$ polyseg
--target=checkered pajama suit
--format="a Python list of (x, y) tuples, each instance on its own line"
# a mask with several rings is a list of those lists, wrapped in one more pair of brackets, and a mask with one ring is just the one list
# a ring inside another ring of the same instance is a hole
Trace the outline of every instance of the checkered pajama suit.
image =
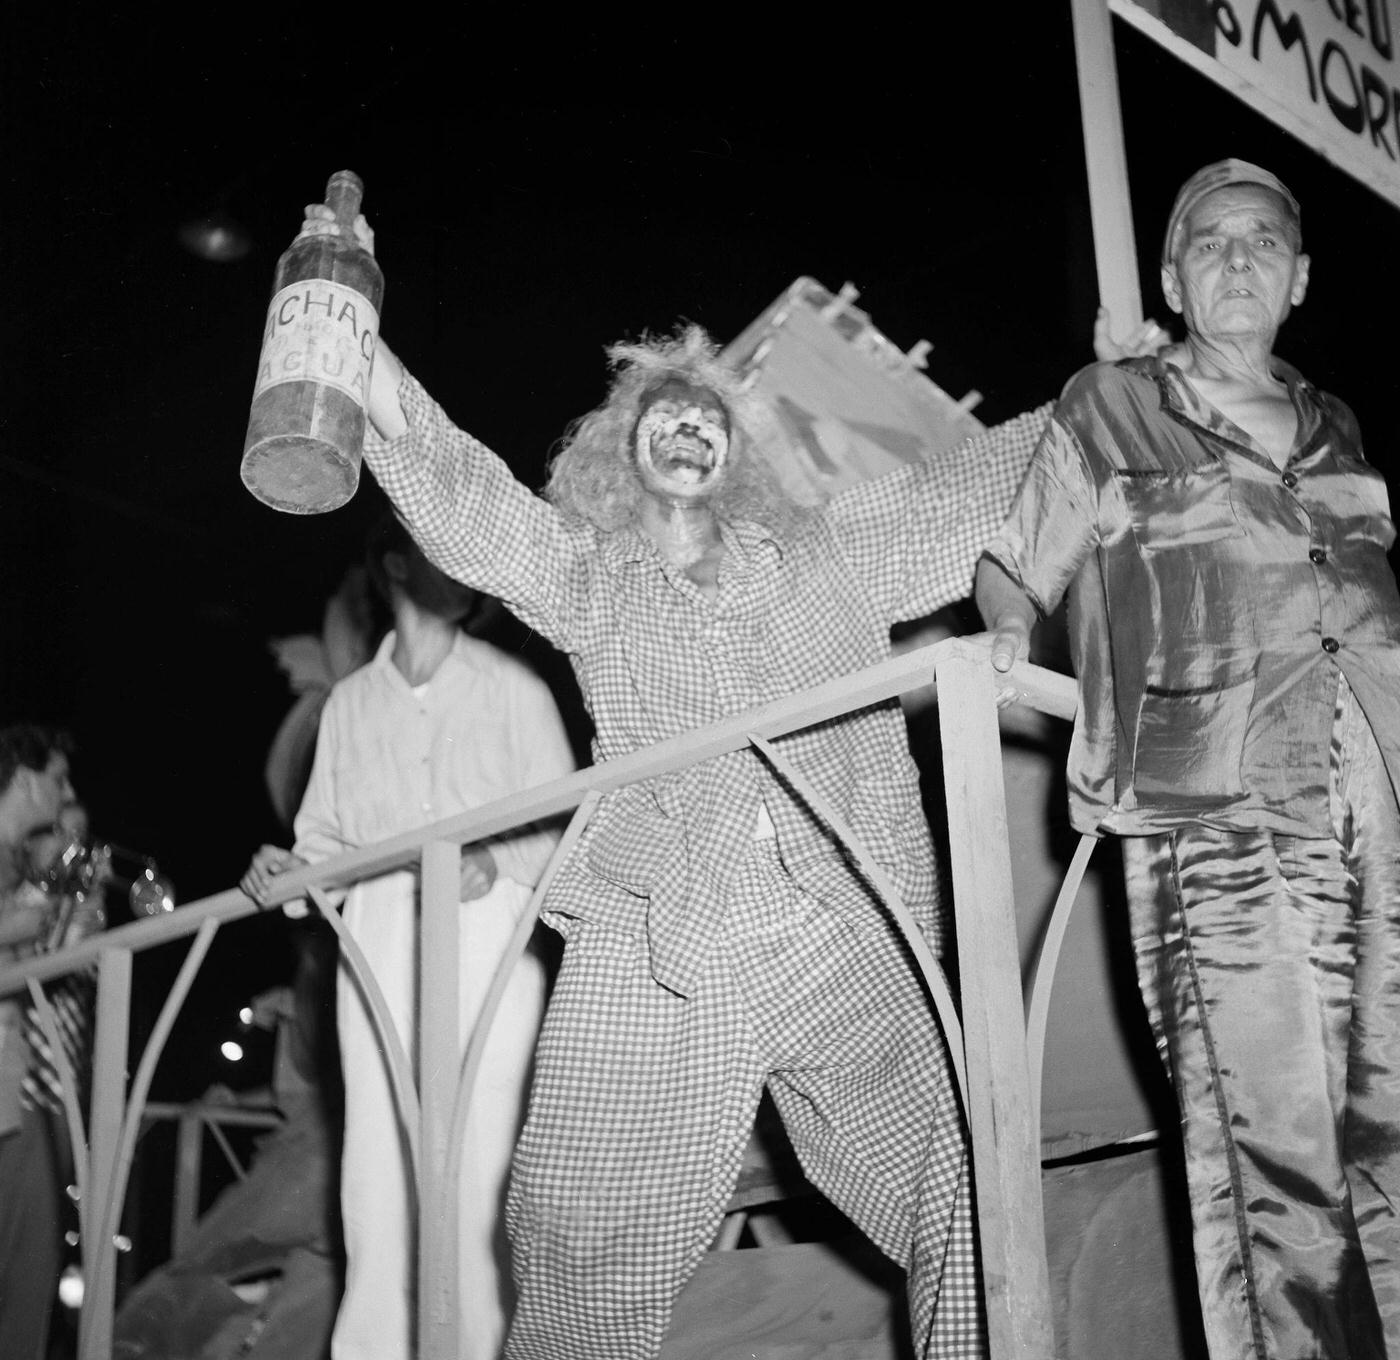
[[(567, 935), (565, 960), (541, 1041), (529, 1119), (518, 1150), (508, 1211), (520, 1305), (507, 1347), (508, 1360), (642, 1360), (658, 1352), (673, 1302), (713, 1235), (736, 1175), (760, 1092), (767, 1082), (810, 1178), (910, 1274), (911, 1320), (920, 1354), (977, 1356), (982, 1338), (963, 1131), (942, 1039), (904, 948), (858, 875), (805, 805), (752, 754), (736, 753), (608, 796), (552, 887), (545, 918)], [(496, 595), (570, 656), (596, 725), (595, 758), (604, 760), (885, 658), (893, 621), (920, 617), (970, 593), (976, 556), (1002, 520), (1047, 412), (1030, 413), (954, 450), (845, 491), (794, 534), (780, 539), (755, 522), (721, 523), (725, 547), (716, 596), (709, 599), (637, 529), (606, 533), (564, 516), (520, 485), (497, 457), (455, 426), (410, 376), (398, 391), (410, 428), (398, 441), (368, 441), (365, 457), (430, 558), (455, 577)], [(898, 705), (877, 705), (784, 739), (784, 751), (884, 868), (936, 947), (939, 921), (935, 867)], [(755, 840), (763, 812), (775, 836)]]

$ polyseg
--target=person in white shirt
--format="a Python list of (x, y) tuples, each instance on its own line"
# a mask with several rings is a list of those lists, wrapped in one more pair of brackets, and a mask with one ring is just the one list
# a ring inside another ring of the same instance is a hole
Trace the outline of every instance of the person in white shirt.
[[(557, 778), (574, 768), (563, 726), (546, 685), (521, 663), (461, 630), (482, 597), (431, 567), (396, 520), (388, 519), (371, 540), (370, 570), (393, 609), (394, 625), (371, 662), (335, 685), (324, 708), (310, 780), (297, 816), (293, 851), (265, 845), (258, 850), (240, 885), (256, 900), (264, 900), (278, 874)], [(331, 1346), (334, 1360), (409, 1360), (416, 1352), (413, 1260), (416, 1232), (412, 1182), (386, 1065), (362, 996), (342, 967), (336, 1008), (346, 1090), (341, 1199), (347, 1260), (346, 1285)], [(474, 1358), (499, 1355), (510, 1309), (509, 1267), (501, 1214), (509, 1163), (524, 1115), (532, 1056), (544, 1008), (545, 978), (540, 959), (528, 953), (514, 973), (493, 1027), (472, 1097), (461, 1165), (459, 1277), (463, 1344)], [(461, 879), (463, 964), (460, 1023), (465, 1043), (505, 947), (557, 840), (554, 831), (533, 830), (462, 849)], [(355, 885), (344, 902), (343, 919), (376, 973), (406, 1051), (414, 1056), (417, 964), (416, 878), (404, 870)]]

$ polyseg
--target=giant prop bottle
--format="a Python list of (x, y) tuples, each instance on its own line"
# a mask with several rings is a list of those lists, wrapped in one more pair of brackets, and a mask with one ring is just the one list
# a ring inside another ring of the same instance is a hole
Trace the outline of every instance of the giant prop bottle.
[(374, 257), (355, 242), (352, 227), (359, 210), (364, 185), (353, 172), (341, 171), (330, 177), (325, 202), (334, 210), (341, 234), (299, 237), (280, 258), (268, 311), (241, 467), (243, 483), (265, 504), (289, 513), (317, 513), (335, 509), (350, 499), (358, 482), (371, 368), (378, 331), (384, 279)]

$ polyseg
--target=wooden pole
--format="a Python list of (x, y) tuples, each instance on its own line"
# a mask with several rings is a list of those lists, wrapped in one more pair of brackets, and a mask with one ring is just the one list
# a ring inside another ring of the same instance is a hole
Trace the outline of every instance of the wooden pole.
[(1142, 323), (1143, 315), (1113, 39), (1108, 0), (1071, 0), (1076, 58), (1092, 224), (1100, 301), (1111, 312), (1113, 336), (1122, 337)]
[(937, 675), (968, 1087), (968, 1121), (972, 1137), (974, 1182), (991, 1360), (1050, 1357), (1055, 1354), (1047, 1259), (1039, 1148), (1032, 1114), (1004, 783), (991, 667), (986, 652), (967, 647), (959, 654), (939, 656)]

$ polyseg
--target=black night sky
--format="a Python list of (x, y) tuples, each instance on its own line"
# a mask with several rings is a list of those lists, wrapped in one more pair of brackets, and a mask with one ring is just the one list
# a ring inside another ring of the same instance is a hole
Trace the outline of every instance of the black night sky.
[[(334, 169), (360, 172), (386, 278), (383, 333), (451, 413), (538, 485), (550, 443), (601, 395), (606, 342), (689, 317), (728, 340), (800, 275), (861, 288), (860, 304), (897, 344), (932, 341), (929, 376), (956, 396), (978, 387), (988, 422), (1050, 398), (1089, 352), (1096, 297), (1068, 0), (1031, 4), (934, 5), (912, 18), (885, 9), (794, 19), (786, 35), (730, 10), (673, 22), (658, 8), (634, 28), (561, 28), (542, 11), (506, 22), (489, 5), (431, 22), (408, 7), (349, 40), (350, 10), (209, 8), (160, 23), (81, 3), (10, 12), (0, 65), (5, 303), (0, 501), (5, 601), (0, 716), (65, 724), (80, 742), (76, 772), (99, 833), (157, 856), (187, 900), (232, 885), (258, 842), (279, 835), (261, 778), (264, 752), (292, 698), (266, 647), (269, 637), (318, 629), (322, 609), (380, 502), (369, 478), (351, 506), (315, 520), (277, 516), (243, 491), (237, 470), (265, 306), (277, 257)], [(1393, 475), (1399, 420), (1390, 322), (1400, 299), (1398, 211), (1129, 29), (1116, 30), (1146, 307), (1167, 323), (1154, 275), (1159, 233), (1176, 185), (1202, 163), (1233, 154), (1273, 167), (1301, 199), (1313, 272), (1310, 298), (1285, 329), (1280, 352), (1358, 410), (1371, 459)], [(277, 920), (232, 927), (211, 961), (209, 986), (249, 995), (287, 965)], [(181, 224), (217, 209), (240, 221), (255, 243), (243, 260), (212, 264), (179, 244)], [(179, 1059), (195, 1091), (217, 1075), (199, 1068), (197, 1044)]]

